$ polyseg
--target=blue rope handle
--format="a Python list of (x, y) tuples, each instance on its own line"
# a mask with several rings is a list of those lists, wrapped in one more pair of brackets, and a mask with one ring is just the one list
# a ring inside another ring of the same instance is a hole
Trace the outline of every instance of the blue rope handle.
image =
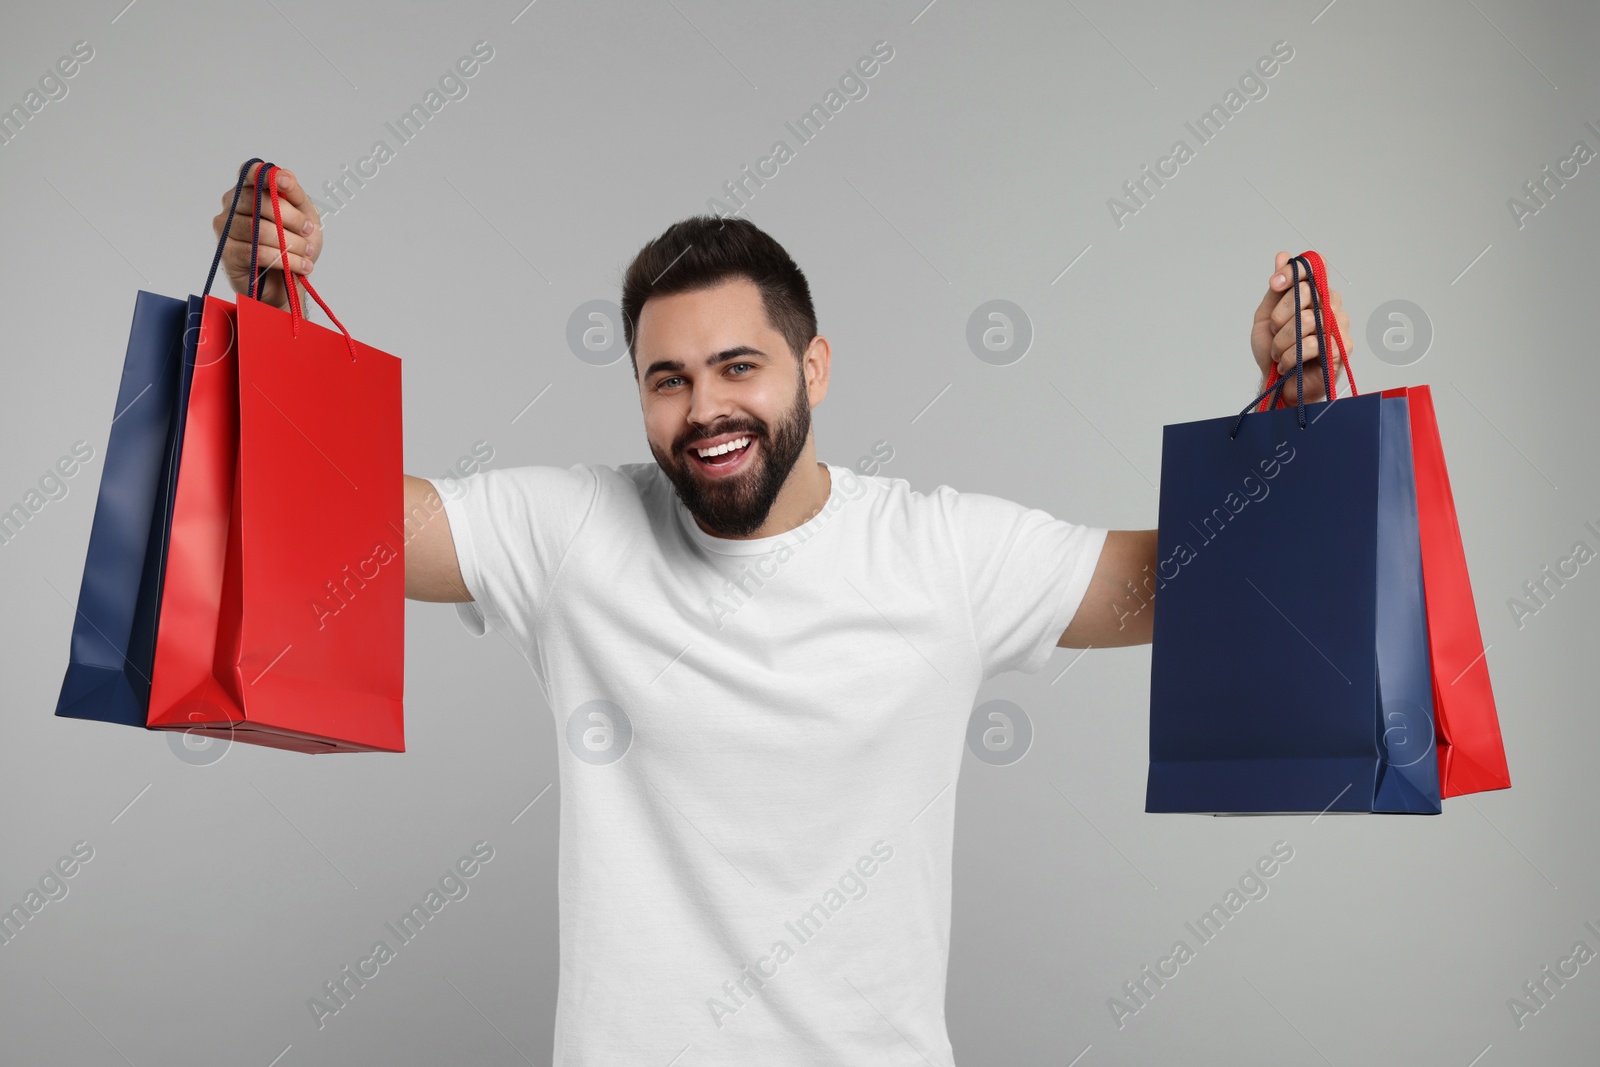
[[(247, 173), (251, 164), (264, 162), (258, 158), (252, 158), (242, 166), (228, 214), (202, 294), (208, 296), (214, 281), (231, 227)], [(250, 295), (254, 296), (254, 248), (252, 254), (252, 281)], [(259, 192), (257, 204), (259, 208)]]
[[(1304, 262), (1307, 277), (1310, 281), (1310, 291), (1314, 322), (1315, 336), (1319, 339), (1320, 361), (1326, 396), (1331, 396), (1330, 377), (1328, 366), (1328, 342), (1322, 318), (1320, 299), (1310, 262), (1302, 256), (1296, 256), (1289, 261), (1293, 272), (1291, 291), (1296, 291), (1300, 278), (1300, 265)], [(1306, 428), (1303, 377), (1303, 329), (1298, 307), (1294, 315), (1296, 340), (1295, 349), (1295, 379), (1297, 383), (1297, 423), (1301, 429)], [(1235, 439), (1247, 413), (1268, 396), (1276, 394), (1273, 402), (1275, 406), (1289, 378), (1283, 374), (1277, 381), (1255, 397), (1239, 414), (1229, 434), (1230, 439)]]
[(257, 293), (261, 280), (261, 276), (267, 271), (257, 269), (262, 198), (264, 189), (263, 179), (276, 165), (269, 162), (263, 162), (256, 172), (255, 184), (254, 223), (252, 227), (251, 250), (251, 278), (248, 296), (259, 299)]

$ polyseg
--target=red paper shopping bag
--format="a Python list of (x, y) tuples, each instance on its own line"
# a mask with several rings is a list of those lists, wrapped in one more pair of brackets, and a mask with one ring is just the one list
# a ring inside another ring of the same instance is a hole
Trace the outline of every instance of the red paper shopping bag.
[(199, 734), (227, 732), (227, 728), (200, 725), (244, 718), (213, 673), (237, 460), (239, 404), (234, 304), (209, 296), (203, 297), (202, 316), (194, 346), (193, 366), (162, 586), (147, 727), (194, 727)]
[(1442, 797), (1509, 788), (1511, 784), (1459, 526), (1429, 386), (1421, 385), (1382, 390), (1383, 396), (1404, 396), (1409, 404), (1430, 653), (1434, 683), (1435, 725)]
[(301, 751), (403, 751), (404, 560), (400, 366), (397, 358), (303, 319), (297, 287), (291, 283), (288, 313), (241, 295), (236, 308), (208, 297), (194, 373), (175, 503), (149, 725)]

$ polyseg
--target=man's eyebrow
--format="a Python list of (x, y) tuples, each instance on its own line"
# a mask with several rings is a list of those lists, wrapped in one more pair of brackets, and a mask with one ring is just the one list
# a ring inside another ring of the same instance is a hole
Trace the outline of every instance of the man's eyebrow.
[[(767, 358), (767, 354), (748, 345), (739, 345), (714, 354), (707, 358), (706, 363), (707, 367), (713, 367), (732, 360), (752, 355)], [(647, 379), (662, 371), (682, 372), (685, 368), (685, 362), (678, 360), (658, 360), (651, 363), (643, 375)]]

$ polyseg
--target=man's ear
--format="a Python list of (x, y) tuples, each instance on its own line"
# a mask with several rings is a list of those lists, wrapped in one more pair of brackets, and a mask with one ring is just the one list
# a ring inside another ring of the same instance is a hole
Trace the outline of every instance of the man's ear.
[(808, 346), (802, 360), (803, 367), (808, 385), (808, 398), (813, 407), (825, 397), (828, 388), (831, 365), (831, 348), (825, 336), (816, 335)]

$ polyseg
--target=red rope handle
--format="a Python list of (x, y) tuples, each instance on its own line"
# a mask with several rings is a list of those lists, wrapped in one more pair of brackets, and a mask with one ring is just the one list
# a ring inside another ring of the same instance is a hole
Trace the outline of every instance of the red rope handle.
[[(1351, 396), (1359, 395), (1348, 358), (1348, 353), (1335, 316), (1330, 306), (1325, 264), (1320, 255), (1313, 250), (1306, 250), (1299, 255), (1307, 261), (1309, 280), (1316, 288), (1322, 314), (1322, 333), (1318, 336), (1319, 344), (1318, 358), (1326, 360), (1328, 347), (1326, 334), (1331, 333), (1339, 352), (1341, 363), (1351, 388)], [(1329, 372), (1329, 401), (1337, 398), (1337, 373)], [(1267, 388), (1275, 384), (1281, 375), (1275, 362), (1266, 383)], [(1277, 398), (1277, 408), (1289, 407), (1285, 397), (1281, 391)], [(1256, 410), (1267, 411), (1268, 400), (1263, 398)], [(1297, 290), (1297, 280), (1293, 286)]]
[(269, 188), (281, 255), (281, 266), (289, 293), (292, 328), (292, 335), (297, 338), (299, 334), (299, 325), (303, 314), (295, 282), (299, 281), (304, 284), (308, 292), (344, 335), (353, 361), (358, 359), (353, 339), (312, 286), (308, 278), (294, 274), (291, 270), (287, 258), (287, 248), (281, 218), (279, 195), (275, 179), (279, 167), (273, 165), (268, 176)]
[(353, 361), (357, 359), (356, 351), (353, 339), (348, 331), (343, 326), (331, 310), (312, 286), (307, 278), (302, 277), (298, 278), (305, 286), (308, 292), (339, 329), (345, 338)]
[(302, 314), (298, 300), (298, 295), (292, 282), (292, 274), (288, 258), (287, 246), (282, 223), (279, 196), (275, 178), (280, 168), (269, 163), (265, 180), (268, 186), (280, 253), (280, 269), (284, 276), (289, 299), (293, 336), (298, 337), (299, 320)]

